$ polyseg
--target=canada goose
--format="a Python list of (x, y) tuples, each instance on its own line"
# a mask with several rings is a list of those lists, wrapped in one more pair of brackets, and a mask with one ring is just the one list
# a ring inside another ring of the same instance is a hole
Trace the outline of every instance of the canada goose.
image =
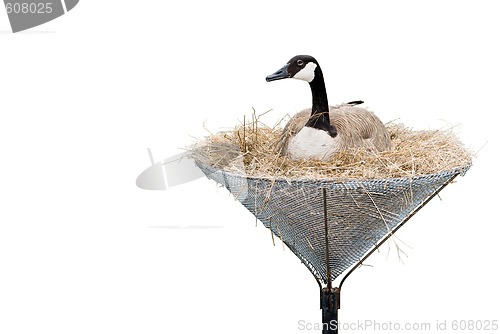
[(328, 161), (335, 152), (350, 148), (364, 148), (368, 150), (381, 151), (389, 150), (391, 147), (390, 138), (384, 125), (375, 114), (357, 106), (364, 102), (356, 101), (329, 108), (323, 75), (319, 64), (313, 57), (306, 55), (298, 55), (289, 60), (287, 64), (276, 72), (266, 77), (267, 82), (287, 78), (292, 78), (307, 81), (310, 86), (312, 94), (312, 109), (306, 109), (296, 114), (286, 125), (276, 146), (276, 150), (282, 155), (286, 155), (293, 159), (308, 158), (314, 158)]

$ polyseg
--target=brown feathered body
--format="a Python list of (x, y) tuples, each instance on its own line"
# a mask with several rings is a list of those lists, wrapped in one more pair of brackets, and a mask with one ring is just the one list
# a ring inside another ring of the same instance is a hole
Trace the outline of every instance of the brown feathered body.
[[(330, 152), (336, 152), (353, 148), (362, 148), (371, 151), (385, 151), (391, 148), (390, 137), (385, 126), (375, 114), (363, 108), (347, 104), (329, 107), (330, 123), (337, 129), (337, 136), (332, 139)], [(284, 128), (282, 133), (276, 146), (276, 151), (285, 156), (294, 156), (293, 152), (289, 152), (290, 144), (293, 139), (305, 126), (311, 115), (311, 109), (305, 109), (291, 118)], [(331, 157), (324, 157), (323, 160), (327, 160)]]

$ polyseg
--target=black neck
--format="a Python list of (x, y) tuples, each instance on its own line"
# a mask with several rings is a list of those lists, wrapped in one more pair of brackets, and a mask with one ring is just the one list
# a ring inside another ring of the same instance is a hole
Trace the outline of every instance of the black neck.
[(311, 116), (309, 120), (306, 125), (307, 126), (326, 131), (334, 138), (337, 134), (335, 127), (330, 124), (329, 109), (328, 101), (327, 96), (326, 89), (322, 72), (319, 66), (315, 69), (315, 75), (313, 80), (309, 83), (311, 88), (312, 96), (312, 107)]

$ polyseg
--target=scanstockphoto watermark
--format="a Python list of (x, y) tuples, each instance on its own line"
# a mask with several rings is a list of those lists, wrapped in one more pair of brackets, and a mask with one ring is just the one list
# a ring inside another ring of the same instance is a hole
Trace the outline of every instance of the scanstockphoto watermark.
[(389, 322), (382, 322), (374, 320), (359, 320), (355, 322), (337, 322), (334, 320), (328, 323), (309, 323), (301, 319), (298, 323), (298, 329), (306, 331), (316, 331), (325, 329), (332, 330), (357, 331), (396, 331), (403, 330), (407, 331), (411, 330), (420, 331), (427, 331), (432, 329), (431, 324), (426, 322), (418, 323), (406, 323), (402, 324), (397, 322), (387, 321)]
[(405, 322), (381, 321), (369, 320), (359, 320), (355, 322), (337, 322), (333, 320), (329, 323), (323, 323), (309, 322), (302, 320), (298, 320), (298, 329), (305, 331), (317, 331), (325, 329), (333, 330), (354, 331), (402, 331), (406, 332), (413, 331), (417, 332), (432, 331), (489, 331), (499, 331), (499, 324), (498, 320), (439, 320), (428, 322)]

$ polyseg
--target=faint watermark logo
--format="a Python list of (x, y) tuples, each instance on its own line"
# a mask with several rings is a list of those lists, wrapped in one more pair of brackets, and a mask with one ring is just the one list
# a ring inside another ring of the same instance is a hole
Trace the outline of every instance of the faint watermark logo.
[(47, 0), (43, 1), (37, 0), (4, 0), (5, 7), (10, 23), (12, 30), (14, 33), (28, 29), (43, 24), (63, 15), (75, 7), (79, 0)]
[(154, 159), (150, 148), (148, 151), (151, 165), (147, 168), (137, 177), (136, 182), (137, 187), (147, 190), (165, 190), (171, 187), (187, 183), (202, 177), (216, 178), (219, 184), (223, 184), (238, 200), (242, 201), (248, 197), (248, 185), (245, 178), (238, 182), (230, 182), (225, 176), (223, 171), (226, 167), (231, 166), (236, 169), (245, 173), (245, 167), (243, 159), (243, 155), (235, 145), (222, 143), (214, 143), (212, 146), (213, 153), (217, 160), (216, 163), (217, 167), (211, 171), (202, 171), (192, 156), (191, 152), (186, 152), (175, 155), (157, 162)]

